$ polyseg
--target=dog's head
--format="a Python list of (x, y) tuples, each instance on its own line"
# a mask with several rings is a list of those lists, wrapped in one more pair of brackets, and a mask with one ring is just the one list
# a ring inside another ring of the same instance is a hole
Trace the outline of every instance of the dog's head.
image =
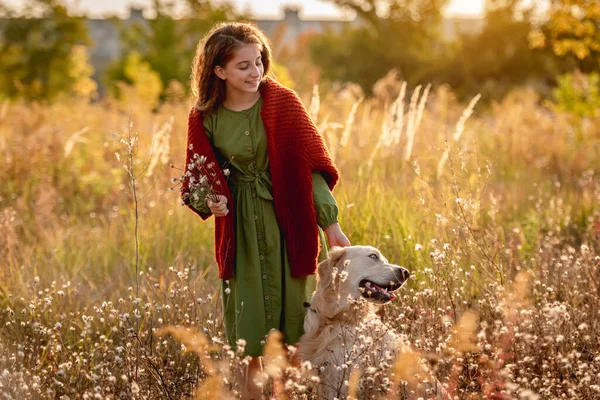
[(334, 314), (347, 308), (349, 301), (363, 299), (371, 303), (384, 304), (389, 302), (395, 298), (394, 292), (404, 285), (410, 274), (407, 269), (389, 263), (379, 250), (370, 246), (352, 246), (343, 248), (333, 248), (330, 252), (328, 259), (319, 264), (317, 272), (317, 287), (311, 303), (312, 307), (322, 308), (323, 315)]

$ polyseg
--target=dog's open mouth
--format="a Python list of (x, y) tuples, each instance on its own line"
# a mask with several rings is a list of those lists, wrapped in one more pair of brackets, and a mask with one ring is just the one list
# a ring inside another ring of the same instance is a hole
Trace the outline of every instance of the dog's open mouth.
[(400, 288), (401, 286), (400, 284), (396, 284), (392, 282), (388, 285), (380, 285), (368, 280), (362, 280), (359, 285), (359, 289), (363, 297), (367, 299), (372, 300), (379, 302), (388, 302), (394, 300), (396, 297), (392, 292)]

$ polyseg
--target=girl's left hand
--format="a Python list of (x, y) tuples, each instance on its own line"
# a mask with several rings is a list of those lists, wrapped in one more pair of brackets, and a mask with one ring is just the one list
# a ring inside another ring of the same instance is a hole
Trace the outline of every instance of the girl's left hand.
[(340, 226), (337, 222), (330, 225), (325, 229), (325, 233), (327, 234), (330, 247), (338, 246), (339, 247), (346, 247), (352, 245), (347, 237), (342, 231)]

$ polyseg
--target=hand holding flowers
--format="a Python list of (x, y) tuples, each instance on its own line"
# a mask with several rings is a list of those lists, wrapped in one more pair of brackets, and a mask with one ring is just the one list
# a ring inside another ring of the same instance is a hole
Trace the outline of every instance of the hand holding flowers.
[[(222, 193), (224, 183), (218, 177), (217, 168), (215, 168), (215, 162), (207, 162), (207, 157), (193, 152), (191, 160), (186, 167), (186, 172), (179, 181), (183, 182), (187, 180), (189, 191), (187, 195), (189, 200), (190, 205), (199, 210), (205, 209), (205, 204), (215, 216), (220, 217), (228, 214), (227, 204), (228, 200)], [(223, 172), (226, 180), (230, 173), (229, 168), (223, 168)], [(189, 150), (194, 150), (191, 144)]]
[(206, 198), (206, 205), (210, 208), (211, 212), (216, 216), (214, 217), (219, 217), (226, 216), (229, 212), (227, 205), (228, 201), (226, 197), (221, 195), (215, 195), (219, 199), (216, 202), (209, 198)]

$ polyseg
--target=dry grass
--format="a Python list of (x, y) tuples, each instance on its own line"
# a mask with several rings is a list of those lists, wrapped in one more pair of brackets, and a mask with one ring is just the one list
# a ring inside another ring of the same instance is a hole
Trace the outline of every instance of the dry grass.
[[(322, 95), (308, 103), (344, 175), (335, 193), (340, 207), (340, 222), (353, 243), (380, 246), (391, 261), (409, 268), (415, 275), (398, 300), (385, 309), (385, 323), (407, 337), (416, 353), (431, 360), (433, 371), (454, 399), (598, 398), (600, 394), (599, 291), (600, 188), (597, 163), (600, 146), (600, 120), (578, 124), (543, 107), (532, 92), (520, 89), (486, 110), (459, 104), (445, 86), (413, 92), (407, 105), (408, 90), (398, 83), (392, 97), (366, 99), (354, 90)], [(212, 222), (202, 223), (179, 205), (178, 193), (170, 191), (171, 178), (181, 175), (167, 164), (183, 165), (188, 105), (167, 104), (154, 114), (143, 104), (124, 105), (111, 101), (91, 105), (65, 102), (48, 106), (4, 102), (0, 108), (0, 148), (3, 183), (0, 187), (0, 387), (5, 399), (213, 398), (237, 395), (235, 368), (243, 359), (225, 344), (218, 286), (212, 252)], [(265, 383), (265, 392), (288, 398), (309, 398), (310, 366), (294, 368), (286, 363), (276, 337), (269, 338)], [(134, 167), (147, 173), (138, 175), (139, 208), (140, 274), (134, 274), (133, 213), (128, 174), (114, 154), (121, 151), (129, 116), (138, 138)], [(389, 370), (394, 394), (403, 381), (410, 381), (412, 358), (407, 354)], [(360, 376), (349, 373), (350, 394), (355, 395)]]

